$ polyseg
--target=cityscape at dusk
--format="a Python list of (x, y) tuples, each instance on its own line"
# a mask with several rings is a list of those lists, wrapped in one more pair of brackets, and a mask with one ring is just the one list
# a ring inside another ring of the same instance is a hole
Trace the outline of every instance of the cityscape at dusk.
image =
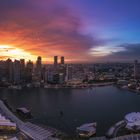
[(0, 0), (0, 140), (140, 140), (140, 0)]

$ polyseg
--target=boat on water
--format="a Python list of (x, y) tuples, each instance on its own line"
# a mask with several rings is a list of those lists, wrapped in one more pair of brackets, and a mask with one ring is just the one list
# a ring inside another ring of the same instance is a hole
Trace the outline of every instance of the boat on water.
[(84, 124), (79, 127), (76, 128), (77, 132), (79, 137), (82, 137), (87, 138), (92, 136), (96, 134), (96, 130), (97, 124), (96, 122), (92, 123), (88, 123)]

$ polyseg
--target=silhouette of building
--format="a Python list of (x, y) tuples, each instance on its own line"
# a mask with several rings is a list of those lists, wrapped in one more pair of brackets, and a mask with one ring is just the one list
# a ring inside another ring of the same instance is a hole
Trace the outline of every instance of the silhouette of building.
[(25, 81), (28, 83), (32, 82), (32, 78), (33, 68), (33, 62), (29, 60), (26, 65), (25, 70)]
[(66, 74), (66, 80), (71, 80), (72, 78), (73, 69), (71, 65), (67, 65)]
[(21, 83), (20, 82), (20, 61), (19, 60), (15, 60), (13, 64), (13, 80), (15, 84)]
[(20, 59), (20, 69), (23, 70), (25, 69), (25, 59)]
[(135, 60), (134, 63), (134, 77), (135, 79), (140, 78), (140, 62), (139, 64), (137, 60)]
[(13, 83), (13, 63), (11, 59), (7, 59), (6, 62), (6, 71), (7, 77), (7, 81), (11, 83), (12, 81)]
[(58, 64), (58, 56), (54, 56), (54, 66), (57, 66)]
[(25, 59), (20, 59), (20, 73), (21, 81), (24, 81), (25, 79)]
[(63, 55), (61, 58), (61, 65), (64, 65), (65, 64), (65, 60)]
[(41, 56), (38, 56), (36, 63), (36, 68), (37, 72), (41, 72), (42, 64), (42, 60)]

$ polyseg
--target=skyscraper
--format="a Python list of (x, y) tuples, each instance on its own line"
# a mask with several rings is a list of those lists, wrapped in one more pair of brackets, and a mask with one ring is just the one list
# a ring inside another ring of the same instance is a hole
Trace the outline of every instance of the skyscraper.
[(6, 69), (7, 73), (6, 71), (7, 77), (8, 82), (12, 82), (13, 80), (13, 63), (11, 59), (7, 59), (6, 62), (6, 66), (7, 68)]
[(65, 60), (63, 55), (61, 58), (61, 65), (64, 65), (65, 64)]
[(57, 66), (58, 64), (58, 56), (54, 56), (54, 66)]
[(25, 68), (25, 59), (20, 59), (20, 66), (21, 70), (24, 70)]
[(25, 75), (25, 59), (20, 59), (20, 76), (22, 81), (24, 81)]
[(139, 64), (137, 60), (135, 60), (134, 63), (134, 77), (135, 79), (140, 78), (140, 62)]
[(20, 61), (19, 60), (15, 60), (13, 64), (13, 79), (15, 84), (18, 84), (20, 81)]
[(42, 60), (41, 56), (38, 56), (36, 63), (36, 67), (37, 71), (41, 71), (42, 65)]
[(69, 80), (73, 79), (72, 78), (72, 75), (73, 67), (70, 65), (67, 66), (66, 77), (66, 81)]
[(25, 81), (27, 82), (31, 82), (32, 80), (33, 66), (33, 62), (29, 60), (26, 65), (25, 72)]

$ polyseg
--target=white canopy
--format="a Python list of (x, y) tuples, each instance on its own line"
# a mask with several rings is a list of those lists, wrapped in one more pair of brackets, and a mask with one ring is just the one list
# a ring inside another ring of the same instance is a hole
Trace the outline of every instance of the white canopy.
[(79, 127), (77, 127), (77, 130), (80, 131), (86, 131), (87, 132), (96, 131), (96, 123), (90, 123), (82, 125)]
[(127, 126), (125, 127), (129, 128), (134, 129), (134, 127), (139, 128), (140, 126), (140, 112), (134, 112), (127, 114), (125, 117), (126, 123), (127, 121)]

